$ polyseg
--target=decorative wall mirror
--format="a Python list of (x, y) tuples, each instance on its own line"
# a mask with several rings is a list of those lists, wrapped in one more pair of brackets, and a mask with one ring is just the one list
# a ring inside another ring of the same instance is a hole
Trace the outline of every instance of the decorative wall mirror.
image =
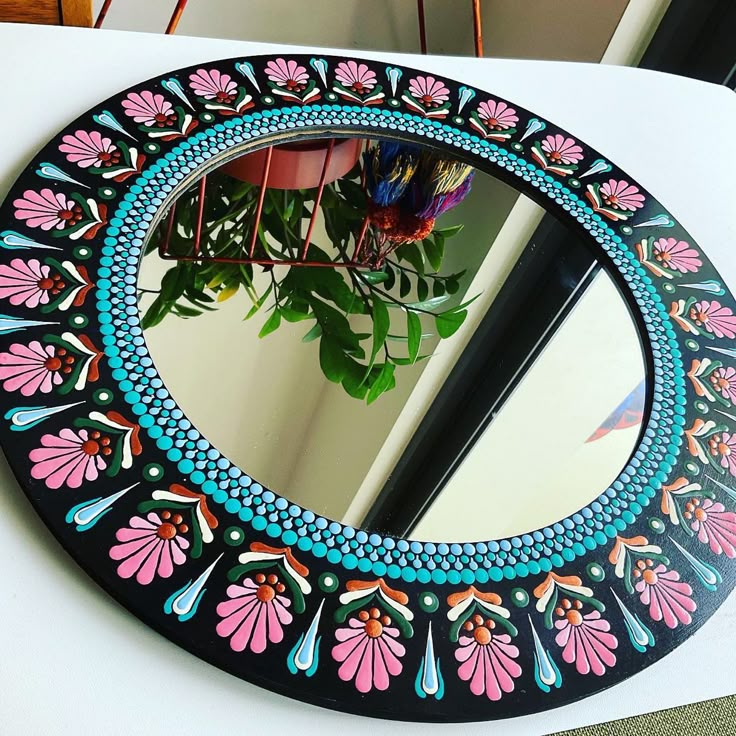
[[(733, 299), (700, 249), (661, 204), (604, 156), (549, 121), (487, 92), (416, 70), (333, 57), (255, 57), (202, 64), (153, 79), (104, 102), (56, 135), (25, 170), (3, 205), (0, 223), (2, 438), (10, 465), (41, 517), (83, 568), (137, 616), (176, 643), (228, 672), (291, 697), (368, 716), (429, 721), (482, 720), (545, 710), (612, 686), (671, 651), (703, 623), (732, 589), (736, 543), (735, 438), (736, 322)], [(541, 213), (527, 233), (512, 216), (517, 207)]]

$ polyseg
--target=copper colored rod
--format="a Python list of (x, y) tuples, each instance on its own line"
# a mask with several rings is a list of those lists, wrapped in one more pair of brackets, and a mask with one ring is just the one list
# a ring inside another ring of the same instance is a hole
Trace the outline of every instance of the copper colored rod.
[(248, 251), (249, 259), (252, 259), (254, 253), (257, 240), (263, 206), (267, 189), (267, 184), (269, 176), (273, 151), (273, 147), (269, 146), (266, 151), (261, 179), (259, 194), (254, 220), (253, 232), (251, 238)]
[(113, 0), (105, 0), (95, 22), (94, 28), (98, 29), (101, 28), (111, 4)]
[(420, 40), (420, 49), (422, 54), (426, 54), (427, 52), (426, 28), (425, 23), (424, 0), (417, 0), (417, 11)]
[(472, 0), (473, 12), (474, 37), (475, 49), (475, 55), (479, 58), (483, 56), (482, 26), (481, 13), (481, 0)]
[(220, 263), (243, 264), (250, 264), (274, 266), (304, 266), (330, 268), (341, 268), (345, 267), (366, 268), (365, 264), (358, 263), (353, 261), (349, 262), (334, 262), (296, 260), (292, 259), (284, 260), (275, 260), (271, 258), (244, 258), (216, 257), (176, 256), (167, 254), (162, 257), (169, 260), (184, 261), (190, 262), (193, 261), (204, 261)]
[(159, 246), (159, 255), (162, 259), (168, 256), (169, 252), (170, 241), (174, 226), (176, 207), (176, 202), (174, 202), (169, 210), (167, 229), (165, 239)]
[(353, 262), (359, 261), (359, 257), (362, 250), (362, 247), (368, 227), (370, 222), (370, 218), (367, 215), (364, 219), (359, 236), (357, 240), (355, 249), (353, 257)]
[(200, 253), (200, 247), (204, 210), (207, 175), (204, 175), (200, 181), (199, 185), (198, 210), (194, 246), (194, 251), (195, 257), (198, 257)]
[(307, 255), (308, 249), (310, 243), (316, 220), (328, 170), (335, 144), (335, 138), (329, 140), (329, 142), (316, 195), (312, 213), (308, 229), (301, 252), (301, 259), (305, 260)]
[(178, 0), (175, 8), (171, 16), (165, 32), (167, 34), (173, 34), (177, 27), (182, 14), (187, 4), (188, 0)]

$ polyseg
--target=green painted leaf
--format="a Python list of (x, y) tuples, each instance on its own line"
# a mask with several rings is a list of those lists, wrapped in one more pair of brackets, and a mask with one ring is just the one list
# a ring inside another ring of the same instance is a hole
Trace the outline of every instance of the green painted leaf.
[(340, 344), (335, 338), (328, 334), (323, 334), (320, 343), (319, 355), (321, 368), (325, 376), (330, 382), (341, 383), (345, 376), (347, 369), (346, 358), (343, 349)]
[(440, 235), (434, 238), (428, 238), (422, 241), (422, 243), (426, 257), (434, 272), (439, 272), (441, 268), (444, 255), (444, 238)]
[(256, 302), (251, 308), (244, 318), (244, 321), (249, 319), (253, 317), (261, 308), (270, 294), (274, 286), (271, 284), (262, 295), (258, 298)]
[(422, 336), (422, 330), (420, 318), (415, 312), (407, 312), (408, 351), (411, 362), (414, 363), (419, 353)]
[(368, 386), (364, 383), (365, 367), (348, 356), (346, 360), (346, 371), (342, 383), (343, 389), (352, 397), (360, 400), (364, 400), (368, 392)]
[(411, 282), (409, 278), (403, 270), (400, 274), (400, 286), (399, 293), (401, 298), (405, 298), (409, 294), (411, 290)]
[(449, 295), (445, 295), (440, 297), (435, 297), (422, 301), (407, 303), (403, 306), (407, 308), (419, 309), (428, 311), (433, 309), (449, 299)]
[(416, 360), (413, 361), (408, 358), (398, 357), (391, 357), (391, 361), (396, 365), (401, 366), (405, 366), (412, 365), (427, 359), (431, 357), (431, 353), (417, 356)]
[(369, 284), (375, 284), (382, 283), (388, 281), (389, 277), (389, 273), (385, 271), (362, 271), (360, 274), (360, 279), (365, 282)]
[(447, 338), (453, 335), (461, 326), (467, 316), (467, 311), (463, 310), (458, 312), (447, 312), (443, 314), (435, 316), (435, 321), (438, 334), (443, 338)]
[(417, 244), (415, 243), (408, 243), (397, 248), (397, 255), (400, 251), (404, 259), (406, 259), (422, 277), (425, 273), (424, 258)]
[(368, 367), (370, 369), (374, 362), (377, 354), (384, 344), (390, 328), (390, 319), (386, 305), (379, 297), (374, 296), (372, 302), (373, 334), (373, 342), (370, 361)]
[(310, 314), (302, 312), (286, 307), (281, 307), (280, 312), (282, 316), (285, 320), (289, 322), (294, 323), (312, 318)]
[(348, 348), (352, 348), (357, 347), (359, 342), (348, 321), (344, 315), (336, 309), (317, 298), (310, 296), (309, 301), (315, 316), (320, 324), (325, 335), (331, 335), (336, 338), (343, 347)]
[(446, 313), (458, 312), (464, 309), (471, 304), (480, 297), (480, 293), (475, 296), (459, 305), (453, 307), (445, 312)]
[(388, 390), (395, 371), (395, 364), (386, 362), (380, 366), (380, 371), (377, 377), (370, 387), (366, 399), (368, 404), (372, 403), (383, 393)]
[(429, 296), (429, 288), (427, 283), (425, 279), (417, 277), (417, 297), (419, 301), (425, 301)]
[(441, 234), (445, 238), (450, 238), (455, 236), (461, 232), (464, 228), (463, 223), (458, 225), (452, 226), (435, 230), (434, 233), (437, 234)]
[(317, 321), (313, 326), (302, 338), (302, 342), (308, 343), (322, 336), (322, 327)]
[(281, 312), (277, 309), (275, 309), (264, 324), (258, 335), (260, 339), (264, 337), (278, 329), (281, 323)]
[(447, 292), (452, 295), (458, 292), (460, 288), (460, 282), (456, 279), (450, 278), (445, 281), (445, 288)]

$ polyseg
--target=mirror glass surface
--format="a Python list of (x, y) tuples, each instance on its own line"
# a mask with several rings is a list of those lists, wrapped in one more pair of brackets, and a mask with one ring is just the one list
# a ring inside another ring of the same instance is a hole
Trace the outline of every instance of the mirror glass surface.
[[(597, 498), (621, 471), (637, 443), (646, 412), (646, 366), (637, 327), (616, 282), (580, 236), (510, 186), (477, 170), (466, 198), (429, 224), (385, 223), (389, 214), (364, 193), (377, 190), (360, 152), (376, 141), (337, 141), (325, 169), (326, 140), (251, 154), (188, 187), (157, 227), (141, 265), (139, 302), (149, 351), (165, 383), (194, 426), (256, 482), (317, 513), (371, 530), (434, 541), (486, 540), (527, 532), (562, 519)], [(424, 154), (413, 180), (418, 188), (437, 161)], [(423, 228), (418, 242), (396, 244), (402, 229)], [(267, 167), (271, 186), (258, 186)], [(311, 264), (282, 265), (284, 258)], [(203, 228), (196, 234), (201, 204)], [(328, 182), (318, 194), (323, 173)]]

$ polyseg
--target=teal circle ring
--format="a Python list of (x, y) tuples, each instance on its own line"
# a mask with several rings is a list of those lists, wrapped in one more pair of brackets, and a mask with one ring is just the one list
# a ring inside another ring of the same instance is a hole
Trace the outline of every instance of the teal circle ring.
[[(467, 543), (467, 561), (454, 552), (459, 545), (412, 541), (406, 549), (427, 559), (400, 556), (389, 569), (383, 559), (388, 553), (383, 536), (350, 530), (375, 548), (371, 554), (362, 546), (348, 552), (348, 567), (355, 555), (374, 574), (398, 579), (425, 570), (433, 582), (444, 583), (453, 569), (475, 580), (515, 577), (558, 568), (606, 543), (628, 528), (656, 495), (670, 466), (666, 458), (678, 455), (682, 443), (685, 390), (681, 355), (665, 305), (634, 253), (585, 201), (530, 162), (502, 148), (453, 127), (405, 113), (340, 105), (308, 105), (233, 118), (195, 134), (153, 163), (135, 182), (139, 192), (126, 194), (108, 229), (102, 254), (130, 266), (97, 284), (98, 309), (112, 327), (113, 344), (104, 349), (109, 358), (123, 361), (118, 375), (126, 381), (124, 395), (137, 417), (149, 419), (158, 446), (178, 468), (218, 503), (229, 503), (227, 510), (236, 515), (245, 509), (251, 524), (283, 543), (286, 532), (295, 532), (300, 548), (324, 557), (328, 548), (345, 567), (345, 555), (329, 529), (338, 523), (319, 517), (327, 526), (322, 540), (313, 544), (309, 526), (285, 527), (260, 494), (243, 487), (236, 502), (225, 492), (231, 481), (247, 475), (221, 455), (197, 430), (184, 431), (172, 417), (181, 411), (159, 379), (132, 373), (132, 360), (149, 357), (143, 339), (133, 337), (130, 328), (140, 326), (137, 305), (125, 303), (124, 293), (136, 284), (138, 264), (146, 237), (155, 223), (151, 208), (163, 212), (179, 191), (204, 171), (239, 153), (265, 146), (289, 124), (309, 128), (312, 136), (349, 126), (352, 134), (379, 135), (389, 129), (416, 142), (441, 140), (461, 157), (475, 156), (478, 168), (525, 177), (529, 185), (577, 221), (613, 261), (638, 308), (648, 316), (644, 324), (651, 349), (657, 356), (650, 377), (656, 410), (651, 413), (640, 444), (620, 476), (598, 498), (569, 517), (534, 532), (501, 540)], [(300, 516), (313, 522), (314, 514), (303, 508)], [(199, 444), (196, 450), (183, 447), (191, 439)], [(667, 442), (657, 441), (666, 428)], [(214, 459), (215, 467), (206, 467)]]

